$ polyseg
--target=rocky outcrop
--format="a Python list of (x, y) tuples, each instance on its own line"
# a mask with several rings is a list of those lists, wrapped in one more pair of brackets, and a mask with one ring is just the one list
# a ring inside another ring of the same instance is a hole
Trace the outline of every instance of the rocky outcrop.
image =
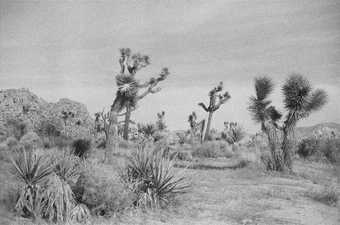
[(67, 99), (61, 99), (55, 103), (49, 103), (31, 92), (27, 89), (8, 89), (6, 90), (0, 90), (0, 136), (8, 136), (7, 128), (6, 126), (9, 120), (15, 120), (20, 121), (26, 125), (26, 132), (33, 131), (37, 131), (43, 120), (52, 120), (57, 124), (61, 124), (61, 133), (66, 136), (74, 139), (77, 138), (88, 138), (91, 134), (93, 127), (93, 121), (85, 105), (78, 102)]

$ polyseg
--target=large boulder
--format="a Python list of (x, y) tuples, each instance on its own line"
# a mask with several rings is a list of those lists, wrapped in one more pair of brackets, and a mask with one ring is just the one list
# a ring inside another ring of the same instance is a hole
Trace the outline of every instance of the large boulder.
[(49, 117), (56, 118), (54, 119), (59, 119), (62, 123), (64, 127), (62, 131), (62, 134), (73, 139), (82, 138), (88, 138), (90, 137), (94, 127), (94, 123), (85, 105), (81, 103), (64, 98), (55, 103), (50, 103), (48, 107), (48, 111)]
[(37, 96), (31, 92), (27, 89), (9, 89), (5, 90), (0, 90), (0, 129), (1, 129), (0, 133), (7, 136), (12, 135), (7, 133), (1, 128), (8, 128), (8, 122), (12, 120), (13, 121), (19, 121), (26, 125), (26, 129), (33, 130), (36, 124), (43, 116), (47, 106), (47, 102)]
[(93, 127), (93, 121), (85, 105), (68, 99), (61, 99), (55, 103), (49, 103), (35, 95), (27, 89), (8, 89), (6, 90), (0, 90), (0, 139), (5, 139), (6, 137), (14, 135), (19, 139), (19, 135), (15, 135), (9, 128), (9, 121), (19, 121), (21, 125), (25, 126), (25, 133), (34, 131), (41, 135), (41, 127), (43, 122), (50, 121), (57, 126), (61, 134), (72, 139), (81, 138), (88, 138), (91, 134)]

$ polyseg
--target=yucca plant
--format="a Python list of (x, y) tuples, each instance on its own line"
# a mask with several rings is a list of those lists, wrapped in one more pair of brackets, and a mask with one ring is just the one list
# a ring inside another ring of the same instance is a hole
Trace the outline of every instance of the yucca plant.
[(56, 162), (53, 167), (54, 173), (51, 175), (46, 184), (46, 193), (48, 197), (48, 206), (45, 213), (46, 217), (51, 221), (64, 221), (68, 220), (73, 209), (76, 205), (75, 197), (71, 187), (73, 185), (77, 182), (81, 172), (79, 168), (80, 160), (78, 157), (71, 155), (65, 155), (60, 158), (56, 160)]
[(313, 92), (311, 86), (307, 79), (300, 75), (296, 74), (292, 74), (286, 81), (282, 88), (284, 99), (284, 105), (287, 111), (283, 124), (280, 127), (278, 123), (283, 115), (273, 106), (268, 98), (269, 94), (273, 91), (273, 83), (269, 78), (265, 77), (255, 78), (255, 96), (250, 97), (250, 103), (248, 109), (252, 116), (253, 120), (261, 124), (261, 129), (267, 136), (271, 153), (271, 164), (270, 168), (274, 170), (282, 171), (287, 169), (291, 171), (292, 163), (290, 149), (290, 143), (297, 122), (302, 119), (308, 117), (309, 114), (321, 108), (327, 102), (327, 94), (322, 90), (318, 89)]
[(43, 217), (43, 209), (46, 207), (47, 201), (45, 194), (44, 185), (45, 183), (53, 172), (53, 168), (50, 163), (47, 159), (37, 155), (32, 151), (25, 152), (27, 151), (24, 149), (17, 153), (11, 158), (12, 164), (15, 170), (15, 174), (24, 184), (21, 190), (19, 198), (16, 204), (16, 210), (22, 213), (27, 214), (25, 215), (31, 217), (35, 220)]
[(138, 124), (138, 132), (143, 134), (144, 137), (149, 138), (153, 137), (154, 133), (155, 135), (156, 129), (156, 128), (154, 124)]
[(163, 207), (169, 204), (171, 199), (176, 195), (185, 192), (189, 187), (185, 177), (174, 171), (173, 161), (163, 155), (161, 151), (155, 152), (141, 147), (134, 155), (130, 157), (127, 165), (122, 175), (123, 180), (128, 183), (130, 188), (135, 192), (137, 196), (136, 205), (143, 207), (149, 207), (154, 208)]
[(225, 129), (224, 130), (222, 133), (222, 138), (226, 140), (229, 144), (233, 144), (238, 142), (242, 140), (244, 138), (245, 134), (245, 133), (242, 127), (236, 122), (224, 122)]

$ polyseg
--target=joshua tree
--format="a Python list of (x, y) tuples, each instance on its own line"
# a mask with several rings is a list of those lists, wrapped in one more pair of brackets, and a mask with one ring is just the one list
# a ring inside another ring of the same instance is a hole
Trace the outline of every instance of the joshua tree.
[(159, 113), (157, 113), (156, 129), (159, 131), (161, 131), (165, 130), (167, 126), (166, 127), (165, 120), (165, 112), (163, 111)]
[[(121, 69), (120, 73), (116, 77), (116, 83), (118, 87), (115, 99), (111, 107), (111, 112), (115, 112), (118, 113), (125, 109), (124, 131), (123, 134), (124, 139), (128, 139), (128, 133), (131, 114), (132, 111), (135, 110), (138, 101), (142, 99), (146, 96), (151, 93), (152, 94), (160, 91), (160, 88), (156, 86), (162, 81), (166, 79), (169, 74), (168, 68), (163, 68), (158, 76), (159, 77), (153, 77), (144, 83), (140, 83), (135, 77), (136, 72), (150, 64), (149, 56), (145, 55), (142, 55), (138, 53), (132, 54), (129, 48), (120, 49), (121, 56), (119, 60), (120, 65)], [(142, 93), (138, 92), (142, 91)]]
[(209, 105), (208, 107), (203, 103), (202, 102), (197, 105), (201, 106), (207, 113), (208, 111), (208, 120), (204, 138), (204, 140), (207, 140), (209, 136), (210, 129), (212, 117), (214, 112), (219, 109), (221, 105), (225, 103), (230, 97), (229, 93), (227, 91), (223, 94), (221, 94), (221, 93), (223, 89), (223, 82), (220, 82), (218, 86), (212, 89), (209, 93)]
[(194, 138), (196, 135), (198, 131), (200, 135), (200, 142), (202, 142), (203, 138), (203, 134), (205, 126), (205, 121), (204, 119), (199, 122), (197, 122), (197, 116), (195, 112), (191, 112), (193, 113), (189, 115), (188, 121), (190, 126), (191, 140), (192, 144), (194, 142)]
[(265, 77), (255, 78), (255, 86), (256, 96), (252, 96), (250, 99), (250, 104), (248, 109), (252, 115), (253, 120), (261, 124), (261, 129), (267, 136), (271, 153), (270, 169), (281, 171), (292, 168), (292, 163), (290, 149), (290, 145), (297, 122), (302, 119), (308, 117), (309, 114), (321, 108), (327, 102), (327, 94), (322, 90), (317, 89), (313, 91), (309, 82), (302, 76), (298, 74), (292, 74), (286, 81), (282, 88), (284, 99), (284, 106), (287, 111), (285, 118), (281, 126), (277, 125), (282, 116), (280, 112), (276, 110), (274, 106), (270, 106), (271, 102), (268, 98), (268, 95), (273, 91), (273, 83), (269, 78)]
[(225, 129), (223, 133), (222, 131), (222, 138), (226, 140), (229, 144), (233, 144), (238, 142), (242, 140), (244, 138), (245, 134), (245, 133), (242, 127), (236, 122), (224, 122)]

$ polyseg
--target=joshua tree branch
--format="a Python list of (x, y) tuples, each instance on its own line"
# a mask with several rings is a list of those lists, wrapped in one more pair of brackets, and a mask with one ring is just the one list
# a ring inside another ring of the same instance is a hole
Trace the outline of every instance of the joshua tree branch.
[(198, 105), (202, 107), (206, 112), (209, 112), (209, 108), (205, 106), (206, 105), (202, 102), (198, 103)]

